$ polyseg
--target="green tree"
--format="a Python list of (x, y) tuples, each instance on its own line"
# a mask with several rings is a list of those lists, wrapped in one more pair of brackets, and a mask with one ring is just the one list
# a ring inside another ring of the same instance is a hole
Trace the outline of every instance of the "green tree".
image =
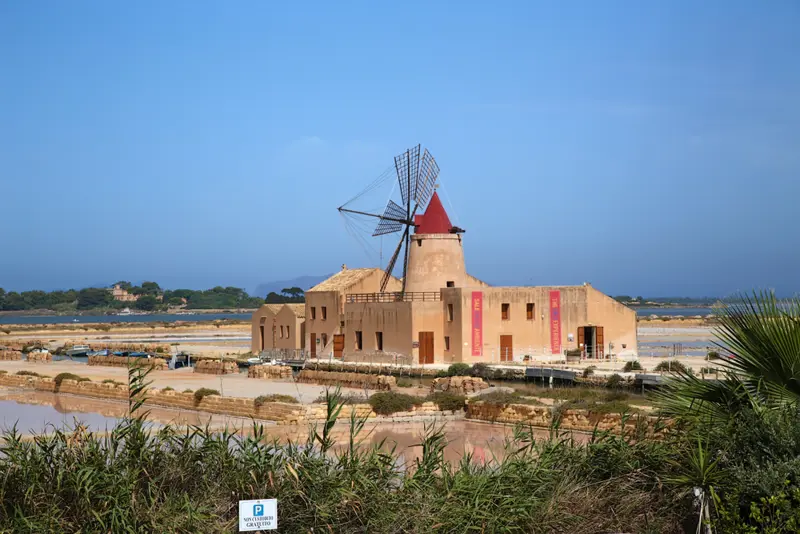
[(128, 281), (118, 281), (115, 285), (119, 286), (120, 288), (125, 290), (128, 291), (132, 288), (132, 284)]
[(108, 290), (101, 288), (87, 288), (79, 291), (77, 295), (77, 308), (82, 310), (87, 309), (103, 307), (109, 305), (113, 299), (112, 295)]
[(304, 302), (304, 292), (301, 288), (297, 287), (292, 287), (290, 288), (285, 288), (281, 290), (281, 294), (288, 296), (290, 302)]
[(158, 283), (154, 282), (146, 281), (142, 283), (141, 287), (144, 293), (148, 295), (157, 295), (161, 293), (161, 289)]
[(140, 310), (147, 311), (152, 311), (157, 307), (159, 303), (156, 297), (152, 295), (144, 295), (139, 297), (135, 304), (135, 307)]

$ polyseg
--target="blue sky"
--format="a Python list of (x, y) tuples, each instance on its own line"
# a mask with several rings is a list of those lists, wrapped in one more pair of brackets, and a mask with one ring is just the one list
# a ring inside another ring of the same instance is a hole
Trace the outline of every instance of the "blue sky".
[(167, 287), (254, 286), (261, 282), (336, 271), (340, 265), (371, 266), (380, 261), (348, 234), (336, 209), (392, 164), (392, 156), (421, 141), (437, 157), (450, 218), (464, 228), (468, 271), (492, 283), (530, 285), (591, 283), (605, 292), (653, 295), (725, 295), (738, 290), (771, 287), (782, 293), (800, 292), (800, 240), (796, 212), (800, 166), (800, 4), (794, 1), (524, 2), (197, 2), (23, 2), (0, 2), (0, 287), (13, 290), (77, 287), (120, 280), (153, 279)]

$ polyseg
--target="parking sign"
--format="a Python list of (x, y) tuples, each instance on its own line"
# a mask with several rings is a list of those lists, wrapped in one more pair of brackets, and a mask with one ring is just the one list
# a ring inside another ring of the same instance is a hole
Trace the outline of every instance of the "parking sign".
[(277, 499), (261, 499), (259, 500), (247, 500), (239, 501), (239, 532), (253, 531), (276, 530), (278, 522), (277, 511)]

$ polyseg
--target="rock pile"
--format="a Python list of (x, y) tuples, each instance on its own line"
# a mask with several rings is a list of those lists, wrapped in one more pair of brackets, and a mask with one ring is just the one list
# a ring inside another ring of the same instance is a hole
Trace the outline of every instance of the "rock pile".
[(230, 374), (234, 374), (238, 373), (238, 366), (236, 362), (228, 361), (223, 361), (203, 360), (197, 362), (194, 367), (194, 373), (219, 375)]
[(435, 378), (431, 384), (430, 393), (443, 392), (449, 392), (461, 395), (469, 395), (483, 390), (488, 388), (488, 384), (483, 379), (478, 377), (460, 376), (449, 377)]
[(275, 379), (290, 379), (292, 376), (292, 368), (288, 366), (266, 365), (253, 365), (248, 368), (248, 378)]
[(319, 371), (304, 369), (298, 375), (297, 382), (336, 386), (340, 385), (344, 387), (361, 388), (380, 390), (394, 390), (397, 386), (395, 377), (383, 375), (373, 375), (356, 373), (338, 372)]
[(30, 362), (52, 362), (52, 355), (48, 352), (43, 353), (41, 352), (32, 352), (27, 354), (27, 360)]
[(161, 358), (144, 358), (132, 357), (110, 356), (88, 356), (88, 366), (99, 366), (122, 367), (136, 366), (151, 367), (157, 370), (164, 370), (168, 368), (167, 362)]
[(0, 352), (0, 361), (16, 361), (22, 359), (22, 353), (18, 351), (12, 350), (5, 350)]

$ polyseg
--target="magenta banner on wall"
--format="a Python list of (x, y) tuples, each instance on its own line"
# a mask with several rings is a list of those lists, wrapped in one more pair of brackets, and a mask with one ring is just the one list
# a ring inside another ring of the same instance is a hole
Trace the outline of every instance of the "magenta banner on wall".
[(474, 291), (472, 294), (472, 303), (471, 307), (472, 313), (472, 356), (481, 356), (482, 354), (482, 300), (482, 292), (478, 291)]
[(551, 350), (552, 354), (559, 354), (561, 351), (561, 331), (560, 308), (560, 290), (552, 290), (550, 293), (550, 322)]

